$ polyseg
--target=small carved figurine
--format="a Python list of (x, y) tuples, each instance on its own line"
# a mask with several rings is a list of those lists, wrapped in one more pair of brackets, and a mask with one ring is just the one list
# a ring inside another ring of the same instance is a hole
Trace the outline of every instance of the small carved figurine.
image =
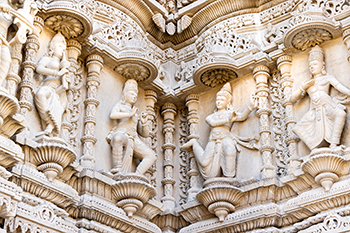
[(52, 39), (49, 45), (49, 52), (43, 56), (38, 63), (36, 71), (40, 74), (44, 75), (45, 79), (41, 83), (39, 88), (35, 95), (35, 104), (41, 118), (44, 131), (45, 134), (51, 136), (57, 136), (60, 132), (62, 117), (67, 105), (67, 100), (66, 91), (69, 87), (69, 81), (65, 75), (68, 73), (68, 68), (70, 64), (65, 58), (66, 42), (64, 37), (58, 32)]
[(106, 139), (111, 144), (114, 168), (110, 171), (114, 174), (118, 173), (123, 174), (130, 173), (132, 164), (133, 157), (141, 161), (136, 168), (136, 174), (142, 175), (152, 166), (156, 159), (155, 153), (141, 140), (138, 134), (144, 137), (149, 137), (148, 117), (147, 113), (142, 112), (140, 117), (137, 113), (137, 108), (133, 106), (137, 102), (138, 87), (137, 80), (130, 79), (126, 81), (123, 91), (121, 100), (114, 106), (110, 114), (110, 118), (117, 121), (117, 125), (110, 132)]
[(231, 132), (231, 128), (234, 122), (245, 121), (249, 115), (256, 107), (256, 102), (255, 98), (247, 109), (240, 113), (233, 111), (231, 105), (232, 97), (230, 84), (226, 83), (221, 90), (217, 93), (216, 102), (217, 111), (207, 117), (206, 122), (211, 128), (209, 141), (204, 151), (196, 139), (192, 139), (180, 148), (187, 151), (193, 151), (201, 174), (205, 180), (221, 176), (221, 169), (224, 177), (234, 178), (236, 174), (236, 156), (239, 151), (238, 144), (252, 149), (256, 147), (249, 143), (246, 144), (242, 141), (248, 141), (252, 139), (241, 139), (235, 136)]
[(310, 98), (310, 109), (299, 121), (295, 126), (293, 130), (296, 134), (311, 150), (319, 146), (324, 140), (330, 144), (330, 148), (336, 147), (340, 142), (341, 135), (345, 122), (346, 114), (345, 107), (329, 95), (330, 85), (340, 92), (348, 96), (350, 95), (350, 90), (342, 84), (334, 77), (325, 71), (324, 52), (319, 46), (316, 46), (311, 49), (309, 56), (309, 67), (311, 75), (311, 80), (305, 80), (300, 88), (293, 93), (291, 97), (291, 103), (295, 102), (304, 96), (306, 91)]

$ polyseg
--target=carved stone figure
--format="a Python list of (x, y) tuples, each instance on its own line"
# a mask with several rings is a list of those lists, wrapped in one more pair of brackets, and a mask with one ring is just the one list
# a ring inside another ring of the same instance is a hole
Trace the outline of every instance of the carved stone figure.
[(148, 116), (146, 112), (142, 112), (140, 116), (137, 113), (138, 109), (134, 105), (137, 100), (138, 88), (137, 81), (132, 79), (128, 79), (125, 84), (121, 100), (113, 108), (110, 114), (110, 118), (117, 121), (117, 125), (112, 129), (107, 137), (107, 141), (111, 144), (113, 160), (113, 168), (111, 171), (113, 174), (118, 173), (125, 174), (131, 172), (132, 161), (133, 157), (141, 160), (136, 169), (136, 174), (142, 175), (152, 166), (156, 159), (154, 151), (150, 148), (140, 139), (138, 134), (144, 137), (149, 137)]
[(66, 42), (64, 37), (58, 32), (52, 39), (49, 45), (49, 52), (43, 56), (38, 63), (36, 71), (40, 74), (44, 75), (45, 77), (35, 95), (35, 103), (41, 118), (45, 135), (58, 135), (60, 131), (62, 119), (62, 116), (66, 108), (67, 102), (66, 90), (69, 88), (69, 81), (65, 74), (67, 74), (70, 63), (65, 59)]
[(331, 86), (340, 92), (348, 96), (350, 95), (350, 89), (341, 84), (336, 78), (325, 72), (324, 51), (318, 46), (311, 49), (309, 57), (309, 68), (312, 76), (311, 80), (305, 80), (300, 88), (293, 93), (291, 97), (291, 103), (295, 102), (301, 98), (307, 93), (310, 98), (310, 109), (299, 121), (296, 125), (293, 130), (296, 134), (311, 150), (319, 146), (324, 140), (330, 144), (330, 148), (336, 147), (340, 142), (341, 135), (345, 122), (346, 113), (345, 111), (345, 107), (329, 95), (330, 87)]
[(249, 115), (256, 107), (255, 99), (247, 109), (240, 113), (233, 110), (231, 106), (232, 97), (230, 84), (226, 83), (221, 90), (217, 93), (216, 102), (217, 111), (207, 117), (206, 122), (211, 128), (209, 141), (204, 151), (196, 139), (192, 139), (181, 147), (181, 149), (194, 152), (200, 172), (205, 180), (212, 178), (221, 176), (221, 170), (224, 177), (233, 178), (236, 174), (236, 154), (240, 151), (238, 144), (251, 148), (255, 148), (250, 144), (246, 144), (242, 141), (249, 141), (246, 139), (241, 139), (231, 133), (231, 128), (234, 122), (245, 121)]

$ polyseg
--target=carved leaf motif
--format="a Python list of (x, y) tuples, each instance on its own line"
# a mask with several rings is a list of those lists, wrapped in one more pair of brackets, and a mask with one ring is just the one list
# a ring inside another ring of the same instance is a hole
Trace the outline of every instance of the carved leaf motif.
[(165, 33), (165, 20), (162, 15), (161, 13), (158, 13), (152, 16), (153, 23), (154, 22), (157, 26), (160, 30), (161, 32)]
[(192, 18), (186, 15), (184, 15), (177, 23), (177, 32), (179, 33), (183, 32), (186, 28), (188, 28), (192, 21)]

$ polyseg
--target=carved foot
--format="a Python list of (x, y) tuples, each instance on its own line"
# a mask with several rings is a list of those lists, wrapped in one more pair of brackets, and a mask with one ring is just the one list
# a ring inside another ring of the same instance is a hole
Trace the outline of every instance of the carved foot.
[(52, 133), (54, 127), (50, 124), (48, 126), (47, 124), (46, 130), (45, 128), (44, 134), (49, 136), (53, 136)]
[(120, 171), (120, 167), (115, 167), (113, 168), (112, 168), (110, 172), (113, 174), (116, 174)]
[(186, 143), (183, 145), (182, 145), (180, 149), (186, 151), (191, 152), (192, 150), (193, 145), (198, 141), (196, 139), (192, 139), (190, 140)]

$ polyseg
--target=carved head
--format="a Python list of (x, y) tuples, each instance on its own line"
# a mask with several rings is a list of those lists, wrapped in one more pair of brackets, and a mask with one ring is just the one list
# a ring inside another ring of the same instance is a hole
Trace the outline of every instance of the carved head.
[(230, 83), (226, 83), (217, 94), (216, 101), (216, 106), (218, 110), (230, 108), (231, 106), (232, 96), (231, 91), (231, 87)]
[(132, 105), (136, 103), (137, 99), (138, 89), (138, 85), (136, 80), (132, 79), (128, 79), (125, 84), (124, 87), (122, 95), (122, 102), (124, 103), (128, 103)]
[(65, 50), (66, 50), (66, 45), (67, 47), (66, 41), (64, 36), (59, 32), (53, 37), (49, 45), (49, 47), (48, 56), (52, 57), (53, 56), (57, 57), (61, 59), (63, 58)]
[(313, 76), (321, 74), (325, 75), (326, 74), (324, 58), (324, 53), (322, 49), (322, 48), (317, 45), (318, 46), (316, 46), (310, 50), (309, 57), (309, 68), (310, 72)]

